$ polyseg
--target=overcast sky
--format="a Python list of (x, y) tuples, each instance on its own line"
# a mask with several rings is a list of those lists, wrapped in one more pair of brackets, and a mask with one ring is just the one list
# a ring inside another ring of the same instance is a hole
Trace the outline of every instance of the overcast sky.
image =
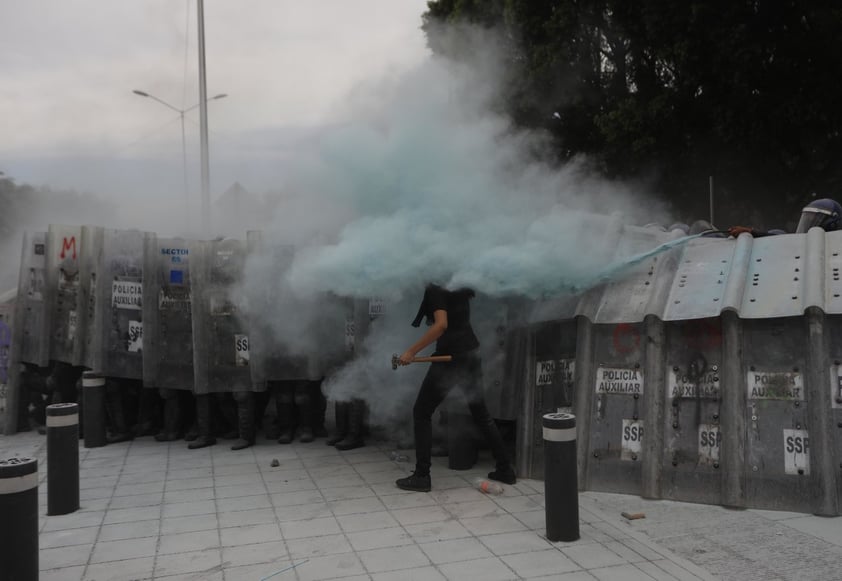
[[(196, 0), (145, 0), (133, 2), (104, 0), (0, 0), (0, 170), (21, 182), (87, 190), (105, 194), (173, 194), (182, 190), (181, 126), (179, 114), (154, 101), (132, 94), (133, 88), (146, 91), (182, 110), (198, 103)], [(227, 98), (209, 103), (212, 191), (217, 195), (235, 180), (260, 193), (281, 181), (284, 153), (319, 127), (343, 121), (345, 98), (360, 83), (401, 73), (429, 57), (420, 23), (426, 0), (319, 0), (204, 0), (208, 96), (225, 93)], [(198, 190), (198, 112), (197, 108), (185, 116), (191, 190)]]
[[(518, 131), (491, 107), (505, 62), (495, 52), (500, 40), (494, 32), (458, 29), (466, 54), (456, 63), (431, 58), (420, 27), (427, 0), (204, 0), (208, 96), (228, 95), (209, 103), (211, 196), (216, 199), (236, 181), (255, 194), (282, 192), (273, 211), (260, 204), (213, 204), (210, 235), (240, 236), (257, 227), (300, 249), (289, 276), (301, 292), (335, 291), (345, 296), (366, 296), (412, 288), (431, 280), (468, 284), (487, 294), (519, 293), (537, 297), (599, 279), (600, 242), (614, 240), (582, 218), (582, 212), (623, 214), (630, 223), (671, 222), (651, 199), (627, 185), (596, 180), (583, 159), (560, 168), (547, 166), (533, 156), (547, 145), (543, 133)], [(164, 235), (207, 236), (199, 227), (198, 109), (186, 114), (189, 185), (185, 201), (180, 114), (132, 90), (142, 90), (183, 110), (198, 103), (196, 0), (0, 0), (0, 170), (22, 183), (92, 192), (110, 201), (76, 215), (66, 208), (36, 207), (30, 224), (15, 222), (17, 227), (43, 231), (49, 223), (93, 224), (114, 228), (139, 228)], [(20, 246), (0, 242), (0, 270), (14, 271)]]

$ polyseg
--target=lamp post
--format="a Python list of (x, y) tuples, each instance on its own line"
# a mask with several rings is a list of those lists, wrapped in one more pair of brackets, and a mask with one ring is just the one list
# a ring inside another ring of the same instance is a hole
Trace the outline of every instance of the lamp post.
[[(186, 109), (180, 109), (169, 103), (149, 93), (139, 90), (133, 90), (133, 93), (139, 96), (152, 99), (169, 108), (179, 113), (181, 122), (182, 144), (183, 170), (183, 183), (185, 199), (185, 203), (189, 212), (188, 172), (187, 167), (186, 138), (185, 133), (185, 114), (199, 107), (202, 103), (198, 103)], [(218, 100), (227, 97), (227, 94), (222, 93), (206, 99), (206, 101)]]
[(201, 161), (202, 221), (204, 235), (210, 235), (211, 221), (209, 182), (209, 158), (208, 135), (207, 95), (206, 80), (205, 36), (204, 27), (204, 13), (203, 0), (197, 0), (197, 22), (198, 34), (197, 38), (199, 62), (200, 127)]

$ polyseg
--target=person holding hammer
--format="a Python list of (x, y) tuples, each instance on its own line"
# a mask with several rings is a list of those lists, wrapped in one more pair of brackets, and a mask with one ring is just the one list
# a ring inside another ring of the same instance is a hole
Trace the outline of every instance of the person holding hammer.
[(418, 327), (424, 318), (430, 328), (398, 358), (398, 365), (407, 365), (413, 362), (417, 353), (436, 342), (435, 356), (450, 355), (450, 362), (432, 362), (422, 383), (413, 408), (414, 433), (416, 452), (416, 469), (412, 475), (396, 480), (397, 486), (404, 490), (426, 492), (431, 490), (432, 414), (451, 391), (458, 390), (466, 397), (473, 420), (489, 443), (497, 468), (488, 474), (488, 478), (508, 484), (515, 484), (516, 477), (499, 431), (487, 408), (484, 396), (481, 360), (479, 354), (479, 342), (470, 323), (470, 301), (476, 293), (470, 289), (448, 290), (436, 284), (428, 284), (420, 308), (412, 325)]

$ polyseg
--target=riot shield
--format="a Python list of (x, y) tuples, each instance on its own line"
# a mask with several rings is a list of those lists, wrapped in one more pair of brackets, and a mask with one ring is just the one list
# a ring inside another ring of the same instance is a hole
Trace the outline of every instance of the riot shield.
[(284, 316), (283, 311), (289, 308), (290, 297), (281, 282), (285, 273), (292, 264), (295, 250), (293, 245), (269, 245), (262, 232), (250, 230), (247, 234), (248, 262), (245, 275), (250, 280), (263, 280), (263, 284), (244, 284), (247, 307), (246, 314), (250, 331), (251, 357), (249, 363), (253, 383), (257, 386), (265, 386), (267, 381), (282, 381), (308, 378), (310, 373), (308, 357), (291, 353), (277, 329), (284, 324), (279, 318)]
[(143, 379), (143, 283), (144, 241), (147, 234), (137, 231), (114, 230), (85, 226), (82, 232), (82, 285), (87, 284), (86, 334), (83, 365), (108, 377), (132, 379)]
[(81, 365), (83, 348), (85, 317), (81, 315), (86, 292), (81, 283), (81, 227), (57, 225), (49, 225), (46, 263), (46, 291), (48, 327), (50, 331), (49, 340), (49, 359), (75, 366)]
[(47, 234), (43, 232), (32, 233), (28, 232), (24, 234), (21, 264), (15, 308), (16, 329), (20, 331), (18, 341), (13, 341), (13, 348), (16, 352), (16, 359), (22, 362), (29, 363), (42, 367), (47, 367), (49, 363), (49, 345), (46, 302), (46, 272)]
[(8, 381), (9, 353), (12, 339), (12, 335), (14, 308), (14, 296), (10, 296), (6, 297), (0, 296), (0, 385), (6, 385)]
[(192, 390), (194, 381), (193, 364), (192, 296), (189, 264), (192, 258), (188, 241), (180, 238), (160, 238), (151, 234), (145, 237), (142, 287), (143, 355), (142, 362), (144, 387), (156, 388)]
[(15, 407), (10, 409), (17, 409), (17, 403), (20, 399), (17, 395), (18, 381), (16, 381), (16, 393), (14, 398), (8, 397), (10, 380), (9, 366), (10, 362), (10, 351), (12, 336), (14, 304), (16, 289), (9, 293), (0, 294), (0, 412), (4, 412), (0, 419), (0, 429), (5, 430), (6, 420), (5, 405), (10, 399), (14, 399)]
[(471, 317), (472, 325), (480, 342), (480, 351), (482, 359), (485, 396), (487, 405), (492, 417), (502, 420), (515, 420), (517, 416), (517, 409), (521, 395), (519, 391), (506, 384), (506, 357), (508, 350), (507, 341), (510, 315), (507, 303), (503, 300), (490, 298), (484, 295), (478, 295), (471, 303)]
[(316, 341), (317, 349), (313, 349), (312, 362), (310, 366), (311, 379), (317, 379), (332, 373), (347, 363), (353, 355), (353, 345), (348, 335), (350, 326), (356, 326), (355, 318), (354, 299), (338, 296), (332, 293), (325, 293), (320, 299), (320, 304), (316, 316)]
[(46, 272), (47, 234), (43, 232), (25, 232), (23, 241), (18, 288), (14, 306), (14, 324), (11, 328), (8, 358), (8, 375), (6, 379), (6, 416), (4, 424), (4, 435), (16, 434), (20, 393), (20, 363), (27, 362), (45, 368), (49, 363), (49, 347), (46, 306)]
[(196, 242), (190, 245), (191, 258), (190, 270), (195, 300), (193, 304), (193, 331), (194, 393), (200, 395), (208, 393), (262, 391), (266, 386), (253, 383), (250, 368), (249, 332), (243, 310), (244, 298), (238, 292), (242, 279), (246, 256), (246, 246), (241, 240), (225, 239), (223, 240)]

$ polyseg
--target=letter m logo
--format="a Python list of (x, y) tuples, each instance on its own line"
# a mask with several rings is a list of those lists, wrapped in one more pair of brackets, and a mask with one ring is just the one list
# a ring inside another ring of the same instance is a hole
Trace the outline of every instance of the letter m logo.
[(69, 237), (71, 238), (64, 237), (62, 241), (62, 246), (61, 251), (59, 256), (62, 260), (66, 258), (67, 253), (72, 250), (72, 259), (76, 260), (77, 256), (76, 245), (76, 241), (75, 236)]

